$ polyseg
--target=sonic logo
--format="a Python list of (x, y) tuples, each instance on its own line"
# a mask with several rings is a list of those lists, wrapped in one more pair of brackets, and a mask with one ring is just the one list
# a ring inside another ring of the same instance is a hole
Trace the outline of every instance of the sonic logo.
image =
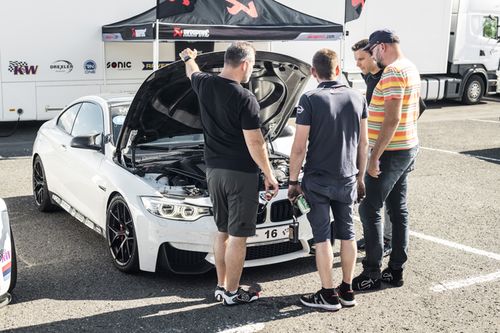
[[(234, 6), (230, 7), (227, 7), (228, 12), (232, 15), (236, 15), (237, 14), (241, 11), (245, 12), (248, 15), (253, 18), (257, 18), (258, 14), (255, 5), (253, 1), (248, 2), (248, 7), (243, 4), (237, 0), (225, 0), (228, 2), (232, 4)], [(360, 0), (363, 1), (365, 0)]]

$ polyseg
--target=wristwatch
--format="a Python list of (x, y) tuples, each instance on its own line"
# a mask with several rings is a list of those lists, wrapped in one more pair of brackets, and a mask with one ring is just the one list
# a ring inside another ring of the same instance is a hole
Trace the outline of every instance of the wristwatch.
[(185, 62), (186, 62), (192, 59), (191, 56), (187, 55), (181, 59)]
[(293, 185), (299, 185), (299, 184), (298, 180), (292, 181), (294, 180), (290, 180), (288, 181), (289, 185), (295, 186)]

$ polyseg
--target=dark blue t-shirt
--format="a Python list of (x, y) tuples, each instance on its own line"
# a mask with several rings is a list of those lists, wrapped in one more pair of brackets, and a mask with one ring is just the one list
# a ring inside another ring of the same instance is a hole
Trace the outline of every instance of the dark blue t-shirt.
[(199, 99), (201, 119), (204, 133), (205, 145), (205, 160), (207, 167), (233, 170), (254, 173), (258, 172), (258, 167), (251, 157), (244, 138), (243, 130), (260, 129), (259, 113), (260, 109), (256, 96), (236, 82), (219, 76), (201, 72), (196, 72), (191, 76), (192, 86)]
[(296, 124), (310, 126), (309, 141), (304, 174), (326, 176), (335, 179), (347, 178), (356, 175), (358, 171), (356, 161), (360, 135), (360, 120), (367, 118), (367, 105), (364, 96), (359, 92), (336, 81), (322, 82), (317, 88), (302, 95), (297, 112)]

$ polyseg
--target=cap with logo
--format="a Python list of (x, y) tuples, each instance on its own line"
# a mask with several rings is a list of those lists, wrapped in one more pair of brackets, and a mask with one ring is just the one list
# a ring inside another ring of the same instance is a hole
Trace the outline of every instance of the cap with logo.
[(384, 30), (379, 30), (375, 31), (369, 36), (369, 40), (367, 45), (362, 49), (365, 51), (370, 51), (373, 46), (382, 43), (399, 43), (400, 41), (398, 36), (392, 31), (387, 29), (382, 29)]

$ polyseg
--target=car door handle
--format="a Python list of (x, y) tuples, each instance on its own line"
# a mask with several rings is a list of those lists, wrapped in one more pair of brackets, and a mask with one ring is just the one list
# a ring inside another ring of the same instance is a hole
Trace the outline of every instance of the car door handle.
[(67, 148), (65, 144), (61, 144), (61, 148), (64, 150), (66, 150), (66, 148)]

